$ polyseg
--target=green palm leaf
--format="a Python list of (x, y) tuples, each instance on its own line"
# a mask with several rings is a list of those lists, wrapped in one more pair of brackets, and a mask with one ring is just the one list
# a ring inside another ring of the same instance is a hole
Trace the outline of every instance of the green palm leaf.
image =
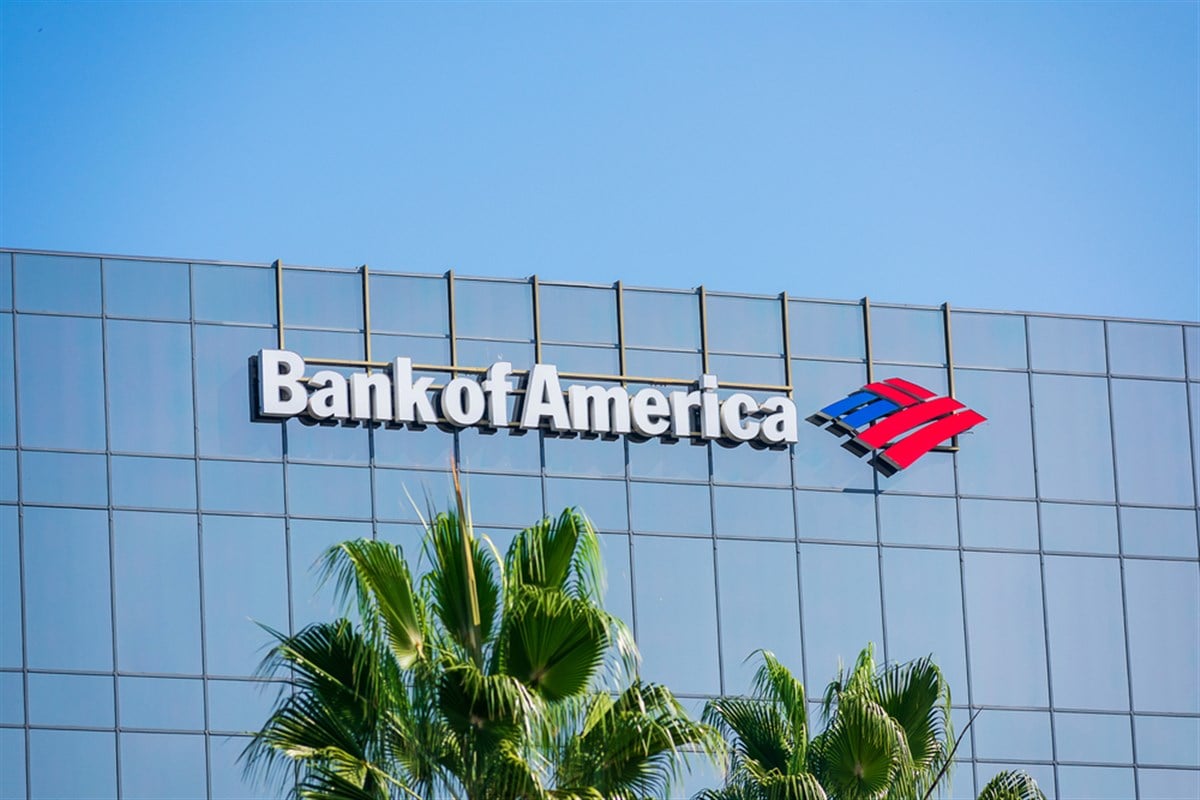
[(489, 549), (473, 535), (469, 519), (455, 512), (437, 514), (430, 522), (425, 545), (433, 566), (423, 579), (430, 588), (432, 609), (446, 632), (478, 665), (483, 663), (485, 645), (492, 635), (500, 596), (500, 587), (496, 574), (496, 566)]
[(815, 771), (828, 792), (844, 800), (873, 800), (887, 796), (900, 767), (903, 736), (902, 731), (879, 705), (861, 696), (843, 693), (838, 703), (836, 715), (831, 725), (814, 741), (813, 750), (816, 756)]
[(1023, 771), (1002, 771), (994, 776), (985, 786), (978, 796), (978, 800), (1045, 800), (1045, 796), (1033, 778)]
[(505, 671), (523, 682), (548, 700), (559, 700), (576, 694), (588, 687), (600, 667), (610, 642), (607, 617), (590, 603), (555, 592), (526, 587), (517, 591), (517, 596), (506, 613), (499, 644)]

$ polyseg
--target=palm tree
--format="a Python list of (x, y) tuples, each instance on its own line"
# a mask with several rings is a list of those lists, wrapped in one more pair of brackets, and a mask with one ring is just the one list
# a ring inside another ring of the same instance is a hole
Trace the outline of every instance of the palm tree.
[[(952, 738), (949, 688), (940, 670), (929, 657), (877, 669), (871, 646), (866, 647), (848, 674), (840, 670), (821, 700), (824, 729), (811, 736), (804, 687), (770, 652), (761, 652), (762, 664), (755, 674), (751, 697), (721, 697), (707, 704), (704, 719), (718, 728), (730, 745), (729, 768), (723, 788), (701, 792), (696, 800), (928, 800), (945, 779), (959, 740)], [(981, 792), (978, 800), (1045, 800), (1033, 779), (1021, 772), (1001, 772)]]
[(469, 511), (455, 473), (456, 508), (430, 516), (423, 545), (429, 571), (416, 581), (400, 547), (379, 540), (346, 541), (329, 550), (324, 562), (325, 579), (336, 581), (339, 597), (358, 617), (311, 625), (291, 636), (273, 632), (277, 643), (263, 665), (262, 674), (283, 677), (287, 689), (244, 753), (247, 767), (292, 785), (295, 796), (325, 800), (380, 800), (394, 797), (487, 800), (662, 797), (679, 774), (685, 748), (716, 754), (723, 744), (715, 729), (690, 719), (668, 689), (636, 679), (636, 651), (626, 626), (602, 609), (603, 578), (597, 536), (581, 512), (570, 508), (519, 533), (502, 560), (490, 541), (473, 534)]

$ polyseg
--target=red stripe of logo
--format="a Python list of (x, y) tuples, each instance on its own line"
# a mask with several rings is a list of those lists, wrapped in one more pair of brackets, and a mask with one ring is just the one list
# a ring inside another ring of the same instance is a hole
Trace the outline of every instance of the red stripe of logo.
[(904, 469), (942, 442), (986, 420), (983, 416), (972, 410), (967, 410), (939, 420), (905, 437), (882, 452), (877, 458), (896, 469)]
[(895, 437), (931, 420), (964, 408), (963, 404), (952, 398), (940, 397), (900, 411), (861, 432), (855, 439), (870, 450), (882, 447)]
[(918, 385), (905, 380), (901, 378), (893, 378), (885, 379), (885, 383), (889, 384), (921, 400), (925, 400), (933, 398), (936, 394)]

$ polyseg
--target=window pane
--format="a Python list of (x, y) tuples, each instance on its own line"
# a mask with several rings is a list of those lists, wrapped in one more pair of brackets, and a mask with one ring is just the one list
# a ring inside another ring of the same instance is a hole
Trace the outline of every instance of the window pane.
[(1042, 599), (1038, 556), (1024, 555), (968, 552), (963, 555), (966, 596), (967, 618), (971, 631), (969, 646), (974, 704), (1046, 706), (1048, 702), (1046, 679), (1046, 656), (1043, 636)]
[(493, 337), (502, 339), (531, 341), (533, 337), (532, 298), (532, 286), (524, 282), (505, 282), (456, 279), (454, 283), (455, 323), (456, 334), (461, 337)]
[(1200, 380), (1200, 327), (1192, 326), (1184, 326), (1185, 341), (1185, 345), (1188, 377), (1191, 380)]
[(277, 324), (275, 271), (271, 269), (196, 264), (192, 268), (193, 275), (194, 311), (196, 320), (229, 322)]
[(526, 526), (541, 518), (543, 514), (541, 479), (534, 477), (474, 474), (467, 476), (463, 487), (470, 501), (474, 521), (479, 524)]
[(128, 261), (105, 259), (103, 263), (104, 281), (104, 300), (106, 313), (112, 316), (128, 316), (186, 320), (190, 318), (189, 275), (187, 263), (178, 262)]
[(941, 311), (928, 309), (890, 308), (872, 307), (870, 311), (872, 356), (875, 361), (885, 361), (942, 365), (946, 363), (946, 347), (943, 315)]
[(0, 667), (22, 667), (21, 601), (20, 552), (18, 518), (16, 506), (0, 506)]
[(20, 465), (23, 474), (22, 495), (26, 503), (42, 503), (105, 506), (108, 501), (108, 491), (105, 456), (31, 451), (24, 451)]
[(718, 647), (714, 584), (712, 543), (707, 541), (634, 536), (634, 567), (639, 646), (643, 657), (642, 677), (647, 680), (666, 684), (678, 693), (716, 694), (720, 691)]
[(291, 514), (303, 516), (370, 518), (372, 511), (370, 470), (363, 468), (318, 466), (292, 463), (288, 465), (288, 509)]
[(1103, 378), (1033, 375), (1034, 413), (1038, 444), (1037, 460), (1040, 491), (1043, 497), (1069, 499), (1112, 500), (1114, 492), (1113, 470), (1107, 381)]
[(710, 535), (712, 531), (709, 490), (708, 486), (648, 483), (637, 482), (630, 485), (631, 527), (636, 532), (665, 532)]
[(331, 621), (343, 615), (342, 610), (336, 600), (336, 583), (332, 581), (321, 583), (321, 565), (328, 549), (345, 540), (373, 537), (370, 523), (352, 523), (293, 519), (290, 524), (290, 542), (293, 630), (298, 631), (308, 624)]
[(928, 544), (958, 546), (958, 525), (954, 499), (943, 498), (885, 495), (879, 498), (879, 513), (881, 537), (885, 543)]
[(616, 291), (610, 288), (594, 288), (541, 285), (539, 291), (540, 336), (543, 341), (617, 343)]
[(1150, 769), (1138, 768), (1137, 773), (1137, 781), (1140, 797), (1144, 800), (1193, 800), (1200, 795), (1200, 771), (1192, 770)]
[(567, 507), (577, 507), (587, 515), (597, 529), (612, 531), (627, 531), (628, 519), (625, 481), (548, 478), (545, 485), (547, 514), (555, 518)]
[(395, 276), (372, 274), (369, 279), (371, 296), (371, 326), (373, 331), (387, 331), (407, 333), (424, 333), (444, 335), (448, 333), (448, 301), (447, 284), (445, 278)]
[(273, 783), (268, 783), (255, 776), (245, 776), (240, 756), (249, 741), (247, 737), (225, 736), (210, 736), (211, 788), (211, 800), (271, 800), (285, 795), (286, 791)]
[(456, 357), (458, 365), (477, 367), (486, 367), (496, 362), (507, 361), (517, 370), (529, 369), (535, 362), (535, 351), (532, 343), (485, 340), (476, 340), (460, 339), (457, 344)]
[(1030, 345), (1033, 368), (1040, 370), (1101, 373), (1106, 372), (1106, 360), (1103, 323), (1098, 321), (1031, 316), (1029, 320)]
[[(285, 422), (288, 455), (290, 459), (363, 464), (370, 463), (370, 433), (367, 427), (336, 424), (311, 424), (305, 419), (292, 418)], [(387, 428), (379, 428), (381, 435), (387, 435)]]
[(1027, 367), (1025, 332), (1025, 320), (1023, 316), (958, 312), (951, 312), (952, 334), (955, 366), (1006, 367), (1023, 369)]
[(813, 356), (856, 359), (865, 358), (862, 306), (802, 301), (789, 302), (790, 352), (792, 356)]
[[(626, 352), (626, 364), (625, 375), (634, 377), (651, 379), (666, 378), (695, 379), (703, 373), (702, 356), (697, 352), (684, 352), (641, 350), (629, 347)], [(674, 390), (681, 387), (663, 387), (668, 391)]]
[(874, 643), (877, 658), (882, 661), (883, 643), (879, 580), (879, 557), (876, 548), (832, 545), (816, 545), (802, 544), (801, 549), (801, 590), (803, 602), (803, 623), (804, 647), (808, 672), (821, 680), (834, 674), (839, 665), (852, 665), (861, 650), (869, 643)]
[(100, 320), (28, 316), (18, 319), (19, 360), (21, 365), (20, 384), (20, 422), (23, 446), (40, 447), (102, 450), (105, 446), (105, 434), (101, 337)]
[(897, 663), (931, 655), (944, 674), (950, 686), (953, 700), (964, 703), (967, 698), (967, 677), (958, 556), (957, 552), (899, 548), (884, 548), (883, 557), (886, 624), (888, 633), (888, 658)]
[(252, 675), (271, 640), (257, 623), (282, 631), (288, 631), (288, 587), (284, 524), (282, 519), (242, 518), (207, 515), (203, 517), (204, 587), (208, 670), (211, 674)]
[(0, 771), (0, 796), (6, 800), (23, 800), (26, 796), (25, 751), (25, 732), (21, 729), (0, 728), (0, 762), (5, 764), (6, 768)]
[(1058, 786), (1060, 795), (1064, 798), (1088, 798), (1088, 800), (1126, 800), (1135, 796), (1133, 768), (1081, 766), (1059, 766), (1058, 771)]
[(1116, 509), (1110, 506), (1077, 505), (1042, 503), (1041, 510), (1042, 544), (1046, 551), (1088, 552), (1117, 554), (1118, 548)]
[(8, 310), (12, 310), (12, 254), (8, 253), (0, 253), (0, 309)]
[(197, 735), (134, 733), (122, 733), (121, 738), (121, 779), (122, 797), (128, 800), (191, 800), (204, 791), (207, 783), (205, 757), (204, 737)]
[(16, 503), (18, 499), (17, 460), (16, 450), (0, 450), (0, 500)]
[(123, 676), (118, 678), (120, 697), (121, 726), (128, 728), (193, 729), (204, 730), (204, 683), (199, 679), (152, 678)]
[(378, 468), (374, 471), (375, 485), (375, 515), (380, 519), (418, 521), (419, 516), (428, 516), (428, 500), (432, 500), (436, 509), (447, 508), (453, 496), (452, 480), (448, 472), (401, 470)]
[(18, 725), (23, 725), (25, 721), (24, 675), (20, 672), (0, 672), (0, 723)]
[(234, 732), (245, 732), (258, 731), (268, 718), (281, 689), (287, 690), (282, 684), (257, 681), (212, 680), (208, 683), (210, 726), (211, 730)]
[(956, 372), (959, 398), (988, 418), (987, 422), (960, 438), (961, 450), (957, 455), (961, 493), (1018, 497), (1034, 495), (1032, 445), (1028, 384), (1026, 374), (962, 370)]
[(146, 458), (114, 456), (111, 461), (113, 504), (119, 506), (192, 510), (197, 506), (196, 490), (195, 463), (192, 459), (159, 458)]
[(1149, 555), (1191, 557), (1197, 557), (1197, 542), (1196, 513), (1190, 510), (1141, 508), (1122, 507), (1120, 511), (1122, 538), (1125, 555)]
[(1005, 711), (988, 709), (979, 714), (973, 726), (976, 757), (983, 759), (1027, 759), (1031, 760), (1050, 759), (1052, 754), (1049, 712)]
[(796, 498), (799, 533), (800, 539), (825, 539), (872, 542), (877, 541), (875, 502), (873, 495), (865, 493), (797, 491)]
[(720, 541), (718, 545), (718, 566), (725, 692), (732, 694), (749, 692), (754, 673), (762, 659), (750, 655), (759, 649), (771, 650), (796, 676), (802, 676), (800, 625), (798, 598), (796, 552), (793, 544), (758, 542)]
[(1034, 503), (1010, 501), (962, 500), (960, 507), (963, 545), (967, 547), (987, 547), (1038, 550), (1038, 531), (1037, 508)]
[(718, 446), (713, 451), (713, 479), (720, 482), (747, 483), (758, 485), (791, 486), (791, 463), (790, 449), (761, 449), (751, 446), (726, 447)]
[[(363, 359), (365, 355), (364, 337), (359, 333), (310, 330), (289, 327), (286, 334), (286, 345), (289, 350), (300, 353), (307, 358), (315, 359), (319, 358), (324, 359), (333, 358), (355, 360)], [(309, 371), (324, 368), (314, 365)]]
[(404, 429), (382, 428), (377, 430), (374, 439), (376, 464), (431, 467), (441, 469), (448, 469), (455, 450), (455, 435), (433, 426), (422, 429)]
[(109, 413), (111, 445), (114, 450), (170, 454), (192, 454), (194, 450), (191, 345), (189, 326), (176, 324), (109, 321), (107, 327), (109, 390)]
[(706, 324), (709, 351), (782, 355), (782, 308), (779, 300), (709, 295), (705, 297), (706, 307)]
[(599, 534), (600, 549), (605, 571), (606, 585), (603, 602), (605, 610), (622, 620), (631, 631), (633, 630), (632, 581), (630, 566), (630, 540), (628, 534), (603, 534)]
[(794, 522), (792, 492), (786, 489), (765, 489), (734, 487), (716, 487), (714, 491), (715, 522), (717, 536), (741, 536), (757, 538), (774, 538), (790, 540), (794, 538)]
[(1057, 753), (1059, 760), (1070, 761), (1127, 763), (1133, 761), (1130, 735), (1130, 720), (1128, 715), (1066, 713), (1055, 711), (1054, 719)]
[(0, 445), (12, 446), (16, 445), (15, 387), (14, 368), (13, 314), (0, 314)]
[(626, 290), (623, 294), (625, 345), (632, 346), (670, 347), (685, 349), (700, 349), (699, 297), (692, 293), (666, 293), (647, 291)]
[(35, 800), (76, 800), (80, 798), (117, 797), (115, 734), (108, 732), (33, 730), (29, 732), (30, 796)]
[(560, 373), (581, 373), (603, 375), (621, 375), (619, 351), (614, 347), (603, 347), (556, 345), (543, 344), (541, 362), (556, 365)]
[(30, 673), (28, 677), (29, 687), (29, 709), (30, 723), (34, 725), (54, 725), (108, 727), (114, 726), (114, 689), (112, 676), (76, 675), (59, 675)]
[(1111, 374), (1119, 375), (1184, 378), (1183, 336), (1180, 327), (1175, 325), (1116, 322), (1108, 322), (1108, 342)]
[(697, 439), (674, 442), (657, 439), (642, 441), (628, 440), (630, 473), (634, 477), (669, 478), (707, 482), (709, 473), (708, 443), (696, 444)]
[(198, 415), (200, 452), (205, 455), (258, 456), (268, 457), (281, 455), (281, 427), (278, 422), (252, 422), (253, 407), (251, 357), (263, 348), (274, 348), (277, 344), (274, 332), (269, 330), (218, 326), (196, 326), (196, 385), (201, 388), (196, 397)]
[(464, 470), (485, 470), (539, 472), (541, 463), (541, 438), (538, 433), (515, 428), (486, 431), (479, 428), (465, 428), (459, 432), (460, 464)]
[(874, 485), (873, 470), (865, 463), (840, 447), (840, 442), (824, 430), (803, 422), (807, 416), (857, 390), (866, 383), (866, 371), (864, 365), (794, 360), (792, 372), (793, 394), (800, 420), (798, 444), (794, 447), (795, 457), (795, 480), (797, 486), (873, 489)]
[(1117, 464), (1132, 466), (1117, 471), (1121, 502), (1155, 504), (1190, 505), (1194, 504), (1193, 477), (1190, 449), (1185, 433), (1188, 429), (1188, 408), (1184, 384), (1153, 381), (1113, 380), (1111, 385), (1115, 431)]
[(289, 328), (294, 326), (350, 329), (357, 331), (362, 329), (363, 288), (361, 274), (285, 269), (283, 277), (284, 297), (284, 324)]
[(545, 463), (547, 473), (624, 477), (625, 473), (625, 445), (622, 439), (587, 438), (581, 437), (560, 437), (545, 435), (544, 440)]
[(1122, 618), (1120, 567), (1114, 559), (1051, 556), (1045, 558), (1045, 581), (1048, 626), (1055, 706), (1059, 707), (1121, 710), (1128, 707), (1124, 628)]
[(87, 314), (100, 314), (101, 308), (100, 260), (93, 258), (18, 253), (13, 255), (15, 266), (16, 308), (23, 311), (34, 311)]
[[(90, 669), (107, 670), (112, 668), (112, 640), (109, 574), (109, 538), (107, 512), (26, 507), (23, 518), (25, 571), (26, 630), (29, 666), (36, 668)], [(64, 587), (70, 587), (69, 601), (64, 600)]]
[(372, 333), (372, 360), (392, 362), (396, 357), (409, 357), (414, 364), (445, 366), (450, 364), (449, 338), (437, 338), (378, 334)]
[(1200, 717), (1170, 717), (1135, 715), (1134, 720), (1139, 762), (1167, 765), (1190, 766), (1195, 767), (1200, 766)]
[(211, 511), (283, 513), (283, 476), (280, 464), (224, 461), (201, 461), (201, 508)]
[[(954, 462), (952, 453), (931, 452), (923, 456), (915, 463), (889, 477), (879, 476), (879, 490), (884, 493), (908, 492), (931, 493), (953, 495), (955, 490)], [(860, 461), (861, 466), (869, 469), (868, 462), (870, 457), (864, 456)]]
[(129, 671), (198, 673), (202, 671), (200, 647), (200, 613), (197, 520), (194, 515), (130, 512), (118, 512), (114, 514), (115, 582), (119, 668)]
[(786, 380), (784, 359), (777, 357), (762, 357), (738, 355), (709, 355), (709, 373), (717, 376), (721, 384), (744, 383), (783, 386)]
[(1140, 711), (1200, 712), (1200, 687), (1195, 678), (1200, 673), (1200, 630), (1193, 624), (1182, 624), (1180, 615), (1193, 614), (1200, 605), (1200, 582), (1195, 563), (1126, 560), (1125, 565), (1126, 596), (1134, 707)]

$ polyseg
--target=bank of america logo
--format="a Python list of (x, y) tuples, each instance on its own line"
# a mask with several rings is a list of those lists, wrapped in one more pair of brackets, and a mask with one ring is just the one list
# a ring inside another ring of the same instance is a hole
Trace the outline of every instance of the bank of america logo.
[(890, 378), (880, 382), (870, 383), (845, 398), (827, 406), (806, 419), (814, 425), (823, 426), (834, 435), (851, 437), (841, 445), (859, 457), (874, 452), (869, 462), (883, 475), (890, 476), (907, 467), (940, 444), (987, 420), (983, 416), (950, 397), (939, 396), (923, 387), (900, 378)]

